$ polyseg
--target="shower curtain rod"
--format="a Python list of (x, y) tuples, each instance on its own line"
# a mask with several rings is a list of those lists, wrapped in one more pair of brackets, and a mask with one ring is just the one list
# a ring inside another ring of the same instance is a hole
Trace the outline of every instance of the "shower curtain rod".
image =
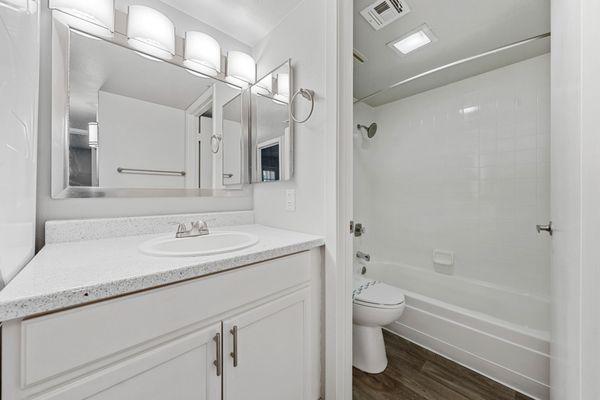
[(516, 47), (542, 39), (550, 37), (552, 33), (548, 32), (543, 34), (535, 36), (488, 51), (472, 56), (455, 61), (450, 63), (424, 72), (393, 84), (383, 89), (377, 91), (360, 99), (356, 99), (354, 103), (362, 102), (378, 95), (384, 92), (415, 80), (432, 74), (458, 65), (494, 54)]

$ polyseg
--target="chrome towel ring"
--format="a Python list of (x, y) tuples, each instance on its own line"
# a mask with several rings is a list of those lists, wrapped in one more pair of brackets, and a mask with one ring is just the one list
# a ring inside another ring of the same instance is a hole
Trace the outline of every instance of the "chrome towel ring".
[(217, 154), (219, 152), (221, 145), (222, 139), (222, 135), (214, 134), (211, 137), (211, 150), (213, 154)]
[[(308, 121), (311, 117), (314, 111), (315, 101), (314, 96), (314, 92), (313, 90), (301, 88), (295, 92), (290, 101), (291, 105), (291, 117), (295, 122), (300, 123), (304, 123)], [(308, 114), (305, 119), (299, 120), (294, 114), (293, 105), (298, 95), (303, 95), (301, 96), (311, 102), (311, 106)]]

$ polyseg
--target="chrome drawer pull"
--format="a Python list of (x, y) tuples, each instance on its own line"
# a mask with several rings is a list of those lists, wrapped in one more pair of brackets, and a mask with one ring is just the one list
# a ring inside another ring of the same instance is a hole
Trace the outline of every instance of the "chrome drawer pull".
[(236, 367), (238, 366), (238, 328), (237, 326), (233, 326), (233, 327), (230, 331), (230, 332), (233, 336), (233, 350), (230, 354), (230, 355), (233, 359), (233, 366)]
[(221, 376), (222, 372), (222, 363), (221, 342), (221, 334), (217, 333), (215, 337), (212, 339), (215, 341), (216, 345), (216, 359), (213, 364), (214, 364), (216, 368), (216, 372), (217, 376)]

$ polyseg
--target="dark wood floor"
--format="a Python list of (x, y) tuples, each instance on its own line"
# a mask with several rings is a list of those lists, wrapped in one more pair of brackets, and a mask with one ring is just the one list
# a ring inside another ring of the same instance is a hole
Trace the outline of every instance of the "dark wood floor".
[(387, 369), (381, 374), (373, 375), (364, 373), (354, 368), (353, 373), (353, 400), (531, 400), (530, 398), (440, 356), (392, 334), (384, 332), (389, 363)]

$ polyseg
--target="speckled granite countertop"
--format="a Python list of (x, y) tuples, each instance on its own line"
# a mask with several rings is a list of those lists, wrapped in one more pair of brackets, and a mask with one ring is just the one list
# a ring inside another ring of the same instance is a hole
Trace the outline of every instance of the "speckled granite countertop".
[(249, 232), (259, 237), (259, 242), (252, 247), (228, 253), (199, 257), (155, 257), (142, 254), (138, 249), (139, 244), (166, 233), (85, 240), (48, 243), (25, 268), (0, 292), (0, 321), (20, 318), (82, 304), (206, 275), (311, 249), (325, 244), (322, 237), (266, 227), (259, 225), (241, 225), (215, 228), (215, 232), (221, 230)]

